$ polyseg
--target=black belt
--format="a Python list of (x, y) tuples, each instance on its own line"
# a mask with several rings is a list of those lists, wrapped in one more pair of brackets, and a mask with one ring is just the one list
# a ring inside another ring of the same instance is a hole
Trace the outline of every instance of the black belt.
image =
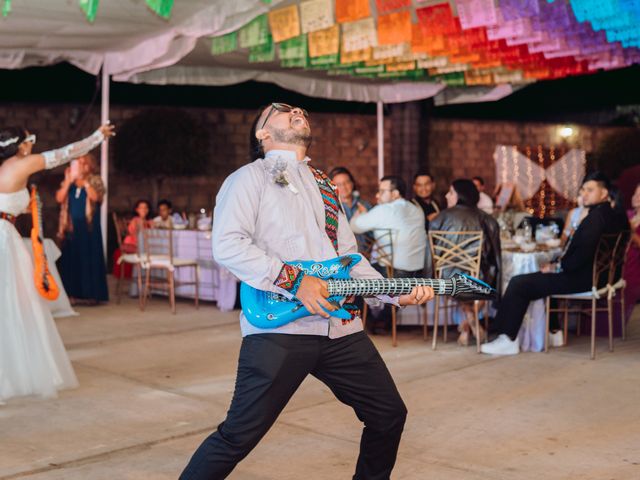
[(15, 224), (16, 220), (16, 216), (14, 215), (3, 212), (0, 212), (0, 219), (3, 219), (8, 221), (13, 224)]

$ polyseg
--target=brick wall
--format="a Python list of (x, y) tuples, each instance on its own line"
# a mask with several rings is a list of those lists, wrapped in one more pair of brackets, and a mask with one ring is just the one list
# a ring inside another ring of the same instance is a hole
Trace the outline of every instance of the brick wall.
[[(157, 184), (146, 179), (134, 178), (117, 171), (110, 161), (109, 209), (121, 212), (130, 211), (138, 198), (156, 199), (165, 198), (172, 200), (175, 209), (191, 211), (202, 208), (210, 209), (216, 193), (225, 177), (248, 161), (248, 132), (256, 111), (222, 109), (188, 108), (189, 112), (198, 118), (211, 134), (210, 151), (205, 153), (209, 159), (207, 175), (199, 177), (182, 177), (166, 178)], [(338, 165), (346, 166), (357, 175), (361, 191), (365, 197), (372, 198), (377, 188), (377, 127), (375, 115), (310, 113), (314, 137), (309, 153), (315, 165), (327, 171)], [(99, 123), (99, 113), (96, 108), (89, 114), (81, 129), (76, 128), (76, 124), (83, 113), (83, 107), (75, 105), (2, 104), (0, 108), (0, 125), (20, 125), (37, 134), (36, 152), (61, 146), (90, 134)], [(32, 179), (39, 184), (47, 218), (58, 218), (55, 214), (57, 210), (53, 196), (63, 176), (63, 168), (40, 173)], [(142, 107), (135, 107), (112, 105), (109, 118), (117, 126), (138, 113)], [(391, 123), (385, 122), (385, 147), (388, 169), (390, 165), (391, 151)], [(56, 222), (49, 221), (44, 228), (49, 236), (54, 231)]]
[[(428, 125), (416, 109), (409, 104), (392, 106), (385, 117), (385, 172), (399, 174), (409, 179), (419, 167), (428, 167), (436, 177), (438, 185), (437, 194), (443, 196), (453, 178), (480, 175), (486, 179), (489, 191), (493, 189), (495, 176), (492, 155), (496, 144), (558, 146), (562, 141), (558, 134), (559, 125), (554, 124), (438, 119), (428, 119)], [(112, 166), (110, 172), (110, 210), (129, 211), (137, 199), (165, 197), (172, 200), (177, 210), (193, 210), (211, 207), (215, 194), (226, 176), (246, 162), (248, 132), (254, 111), (196, 108), (187, 109), (201, 120), (211, 134), (208, 174), (197, 178), (178, 177), (163, 180), (159, 185), (145, 179), (135, 179), (118, 172)], [(309, 153), (317, 166), (326, 170), (338, 165), (348, 166), (357, 177), (363, 197), (372, 200), (377, 189), (377, 140), (375, 115), (311, 113), (314, 139)], [(63, 145), (90, 133), (99, 121), (99, 112), (94, 108), (79, 131), (75, 126), (84, 108), (77, 105), (2, 104), (0, 108), (0, 125), (22, 125), (38, 135), (37, 152)], [(41, 187), (47, 218), (57, 219), (53, 195), (62, 178), (62, 168), (49, 172), (43, 172), (34, 177)], [(591, 153), (601, 139), (613, 131), (614, 127), (583, 127), (575, 127), (576, 132), (568, 143)], [(134, 116), (143, 107), (115, 106), (111, 108), (111, 121), (117, 125)], [(45, 227), (47, 235), (54, 233), (56, 221), (48, 221)], [(412, 141), (418, 135), (421, 142)]]

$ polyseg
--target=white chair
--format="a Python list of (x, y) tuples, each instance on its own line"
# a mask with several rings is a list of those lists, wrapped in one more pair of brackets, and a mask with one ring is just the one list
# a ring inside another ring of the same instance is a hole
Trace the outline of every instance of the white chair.
[(124, 236), (127, 231), (127, 221), (123, 218), (119, 217), (114, 211), (112, 217), (114, 223), (118, 245), (120, 252), (120, 256), (117, 262), (120, 266), (119, 271), (120, 275), (117, 279), (116, 286), (116, 303), (119, 304), (121, 300), (121, 285), (124, 278), (125, 264), (133, 265), (137, 273), (137, 277), (139, 304), (139, 307), (142, 311), (144, 308), (142, 284), (142, 275), (140, 266), (141, 262), (139, 251), (135, 253), (126, 253), (123, 249), (123, 240)]
[[(167, 289), (172, 313), (176, 314), (175, 297), (176, 286), (195, 285), (195, 308), (199, 309), (199, 274), (198, 261), (194, 259), (185, 259), (173, 257), (173, 229), (163, 229), (143, 228), (142, 232), (143, 236), (144, 251), (141, 255), (142, 259), (142, 266), (145, 270), (144, 305), (153, 288)], [(179, 268), (193, 268), (193, 280), (188, 282), (176, 282), (175, 273)], [(152, 270), (161, 270), (163, 275), (151, 277)]]
[[(591, 360), (595, 359), (595, 336), (596, 312), (601, 311), (608, 311), (609, 351), (613, 351), (613, 342), (612, 319), (613, 311), (612, 307), (613, 291), (610, 287), (612, 260), (618, 244), (621, 238), (621, 234), (603, 234), (599, 240), (594, 259), (592, 273), (592, 290), (571, 294), (562, 294), (552, 295), (546, 298), (545, 352), (548, 352), (550, 312), (563, 312), (564, 316), (564, 345), (567, 345), (568, 327), (568, 312), (586, 313), (590, 311), (591, 317)], [(568, 303), (572, 302), (591, 301), (591, 309), (578, 308), (570, 309)], [(551, 308), (551, 299), (563, 300), (564, 308)], [(597, 301), (605, 298), (607, 302), (607, 307), (597, 307)], [(577, 336), (580, 332), (581, 318), (578, 318), (577, 329)]]

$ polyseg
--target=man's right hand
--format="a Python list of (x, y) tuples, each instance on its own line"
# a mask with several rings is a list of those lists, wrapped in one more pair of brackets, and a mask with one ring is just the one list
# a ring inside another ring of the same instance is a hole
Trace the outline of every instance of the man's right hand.
[(315, 277), (307, 275), (303, 277), (295, 296), (299, 300), (300, 300), (310, 313), (314, 315), (319, 315), (328, 319), (331, 315), (324, 310), (334, 311), (338, 308), (327, 301), (329, 295), (326, 282)]

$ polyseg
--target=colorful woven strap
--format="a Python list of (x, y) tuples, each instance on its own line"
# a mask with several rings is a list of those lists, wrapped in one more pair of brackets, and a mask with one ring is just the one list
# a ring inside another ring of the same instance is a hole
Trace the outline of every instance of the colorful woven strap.
[(359, 307), (355, 304), (351, 303), (344, 303), (342, 306), (347, 312), (351, 314), (351, 318), (348, 320), (343, 319), (341, 324), (345, 325), (349, 323), (355, 319), (361, 316), (361, 311)]
[(325, 230), (327, 235), (331, 241), (335, 251), (338, 255), (338, 215), (340, 207), (339, 198), (331, 181), (325, 173), (309, 164), (309, 167), (319, 187), (323, 202), (325, 211)]
[(3, 219), (8, 221), (13, 224), (15, 224), (16, 220), (16, 216), (4, 212), (0, 212), (0, 219)]
[(287, 264), (284, 264), (276, 280), (274, 281), (274, 285), (284, 289), (295, 295), (304, 276), (304, 274), (301, 269)]

